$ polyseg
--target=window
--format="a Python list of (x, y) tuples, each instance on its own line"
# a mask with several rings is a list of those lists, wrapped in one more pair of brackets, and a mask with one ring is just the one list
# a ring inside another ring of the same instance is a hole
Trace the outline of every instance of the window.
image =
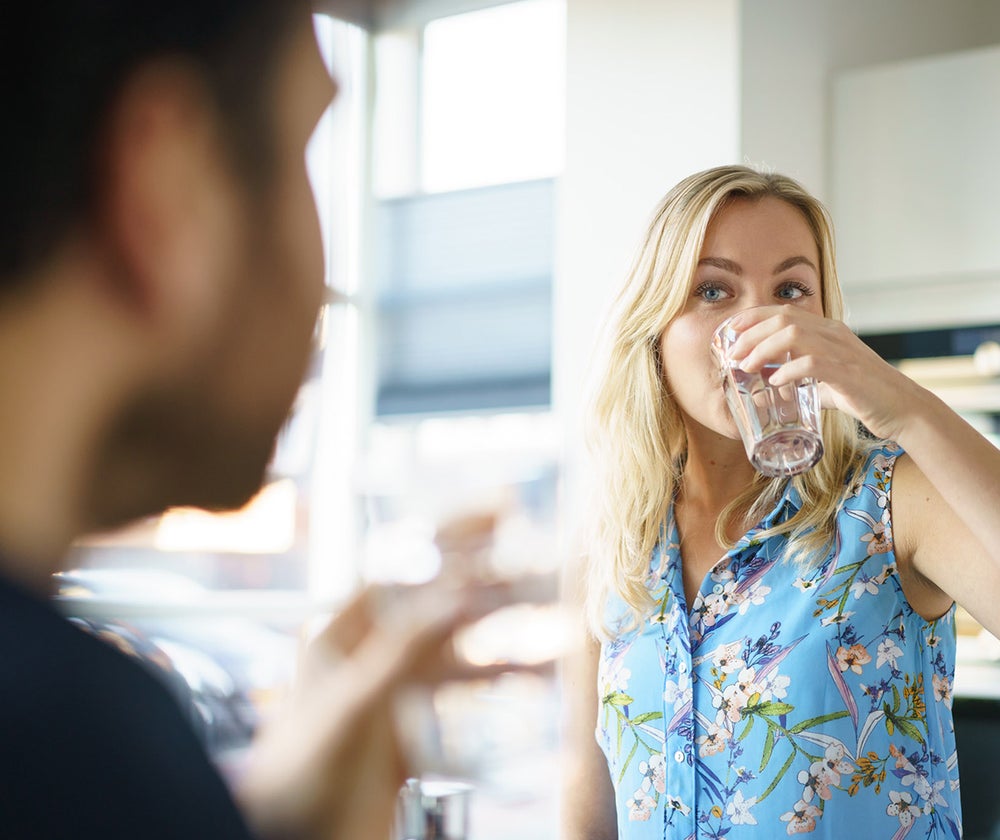
[(381, 416), (548, 407), (550, 400), (551, 337), (551, 285), (554, 235), (554, 183), (549, 179), (463, 191), (385, 200), (379, 204), (376, 217), (378, 321), (377, 334), (378, 385), (376, 411)]
[(376, 319), (376, 414), (382, 417), (477, 411), (546, 410), (550, 403), (551, 339), (551, 287), (554, 243), (555, 179), (562, 166), (563, 126), (564, 3), (560, 0), (524, 0), (429, 21), (421, 29), (386, 32), (377, 37), (374, 183), (379, 199), (374, 216)]
[(555, 176), (562, 169), (564, 109), (564, 28), (565, 6), (562, 0), (524, 0), (517, 2), (431, 21), (424, 29), (422, 57), (422, 183), (425, 191), (435, 192)]

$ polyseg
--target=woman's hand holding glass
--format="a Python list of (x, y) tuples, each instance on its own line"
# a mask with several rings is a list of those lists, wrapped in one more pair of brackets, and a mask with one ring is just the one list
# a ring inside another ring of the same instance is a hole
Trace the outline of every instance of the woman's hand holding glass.
[(822, 407), (840, 410), (858, 420), (878, 438), (901, 441), (907, 416), (902, 409), (918, 404), (923, 389), (883, 359), (856, 336), (846, 324), (791, 307), (778, 305), (747, 309), (734, 317), (732, 325), (740, 334), (731, 351), (733, 358), (741, 359), (740, 367), (747, 372), (758, 372), (766, 365), (777, 364), (781, 365), (770, 377), (771, 384), (777, 387), (811, 377), (819, 382)]

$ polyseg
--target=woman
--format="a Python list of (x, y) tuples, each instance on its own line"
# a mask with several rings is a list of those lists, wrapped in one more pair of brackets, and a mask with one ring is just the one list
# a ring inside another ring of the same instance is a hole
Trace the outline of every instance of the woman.
[[(826, 837), (958, 837), (961, 821), (951, 704), (955, 654), (954, 602), (961, 603), (992, 632), (1000, 633), (1000, 452), (934, 396), (880, 359), (845, 326), (829, 219), (820, 203), (789, 178), (729, 165), (693, 175), (673, 188), (659, 206), (611, 320), (607, 358), (594, 400), (592, 435), (600, 496), (586, 565), (570, 578), (590, 617), (586, 643), (564, 673), (570, 716), (563, 827), (565, 838), (754, 838), (803, 833)], [(749, 463), (726, 404), (709, 344), (715, 327), (732, 315), (740, 337), (733, 352), (747, 372), (785, 361), (770, 381), (778, 386), (811, 376), (821, 383), (825, 455), (811, 471), (791, 479), (763, 477)]]

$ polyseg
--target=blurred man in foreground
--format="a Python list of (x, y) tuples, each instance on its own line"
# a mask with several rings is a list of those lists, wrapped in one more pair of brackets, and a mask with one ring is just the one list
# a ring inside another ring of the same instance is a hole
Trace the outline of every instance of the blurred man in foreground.
[(0, 833), (9, 838), (384, 838), (403, 769), (392, 726), (393, 693), (405, 680), (446, 678), (450, 634), (478, 610), (467, 595), (409, 613), (405, 634), (391, 634), (374, 623), (363, 598), (350, 606), (313, 647), (289, 713), (265, 732), (238, 793), (232, 798), (165, 691), (135, 664), (64, 622), (47, 603), (52, 576), (74, 538), (176, 505), (238, 507), (256, 491), (309, 359), (311, 334), (324, 292), (318, 225), (304, 162), (305, 142), (336, 91), (315, 47), (308, 4), (291, 0), (68, 0), (49, 4), (5, 4), (2, 29), (4, 127), (0, 289), (0, 751)]

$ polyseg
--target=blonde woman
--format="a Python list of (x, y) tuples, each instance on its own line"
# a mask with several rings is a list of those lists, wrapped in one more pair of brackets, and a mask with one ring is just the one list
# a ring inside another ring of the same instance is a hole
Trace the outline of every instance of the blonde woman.
[[(803, 833), (818, 837), (957, 838), (961, 820), (951, 702), (955, 655), (954, 602), (961, 603), (992, 632), (1000, 633), (1000, 452), (933, 395), (880, 359), (845, 326), (830, 223), (822, 205), (789, 178), (733, 166), (697, 173), (678, 184), (659, 205), (611, 320), (606, 363), (593, 406), (592, 441), (601, 493), (586, 562), (569, 577), (590, 618), (586, 642), (565, 671), (571, 753), (565, 777), (563, 829), (566, 840), (621, 838), (758, 838)], [(814, 469), (790, 480), (763, 477), (750, 464), (726, 406), (709, 346), (712, 332), (725, 318), (738, 314), (736, 356), (748, 372), (788, 359), (770, 380), (777, 385), (812, 376), (822, 384), (825, 455)]]

